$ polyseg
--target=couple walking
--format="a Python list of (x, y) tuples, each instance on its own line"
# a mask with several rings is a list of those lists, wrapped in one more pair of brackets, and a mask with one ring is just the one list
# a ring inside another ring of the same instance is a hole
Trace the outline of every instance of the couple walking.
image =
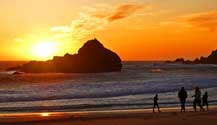
[[(200, 108), (200, 111), (204, 111), (203, 107), (205, 105), (207, 106), (207, 111), (208, 109), (208, 94), (206, 91), (202, 98), (203, 104), (203, 106), (201, 104), (201, 92), (198, 86), (197, 88), (196, 86), (195, 90), (195, 94), (191, 97), (194, 97), (193, 106), (195, 112), (196, 112), (197, 104)], [(186, 90), (185, 90), (183, 86), (179, 92), (178, 91), (178, 96), (180, 100), (181, 106), (181, 112), (184, 111), (185, 113), (185, 103), (188, 95), (187, 94)]]

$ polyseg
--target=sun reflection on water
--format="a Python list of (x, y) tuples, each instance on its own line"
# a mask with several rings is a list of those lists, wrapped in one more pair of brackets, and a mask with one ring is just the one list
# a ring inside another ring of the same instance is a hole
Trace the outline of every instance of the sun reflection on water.
[(50, 113), (41, 113), (40, 115), (44, 117), (50, 116)]

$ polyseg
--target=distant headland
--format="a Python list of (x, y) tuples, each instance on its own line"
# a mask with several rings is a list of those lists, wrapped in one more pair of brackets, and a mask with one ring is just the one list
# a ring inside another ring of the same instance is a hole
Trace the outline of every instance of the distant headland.
[(15, 67), (8, 68), (7, 70), (11, 71), (13, 70), (21, 72), (30, 73), (93, 73), (108, 72), (112, 72), (121, 71), (122, 67), (122, 62), (120, 58), (117, 54), (106, 48), (96, 39), (95, 39), (87, 41), (80, 49), (79, 49), (77, 54), (73, 54), (73, 55), (66, 53), (63, 57), (59, 56), (54, 56), (52, 60), (44, 61), (31, 61), (22, 65)]
[(192, 61), (188, 60), (186, 60), (183, 58), (177, 58), (176, 60), (172, 61), (165, 61), (168, 63), (176, 63), (191, 64), (217, 64), (217, 50), (213, 51), (212, 52), (208, 57), (204, 57), (196, 58), (196, 59)]

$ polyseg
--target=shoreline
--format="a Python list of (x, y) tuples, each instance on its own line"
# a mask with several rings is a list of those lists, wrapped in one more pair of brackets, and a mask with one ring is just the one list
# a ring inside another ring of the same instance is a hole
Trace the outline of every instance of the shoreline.
[[(29, 107), (31, 106), (21, 107), (0, 107), (0, 115), (3, 114), (7, 114), (26, 113), (31, 113), (48, 112), (90, 112), (95, 111), (97, 112), (104, 111), (102, 112), (107, 111), (126, 110), (139, 110), (141, 109), (148, 110), (152, 109), (153, 105), (153, 103), (146, 103), (145, 105), (141, 103), (142, 104), (137, 103), (139, 104), (123, 104), (117, 105), (119, 104), (103, 105), (75, 105), (69, 106), (71, 105), (63, 106), (37, 106)], [(176, 102), (170, 103), (172, 102), (165, 103), (159, 102), (160, 108), (165, 109), (174, 109), (172, 108), (178, 109), (180, 104), (180, 102)], [(217, 101), (215, 100), (209, 100), (209, 107), (217, 107)], [(192, 101), (190, 104), (189, 102), (191, 101), (187, 102), (186, 103), (186, 108), (191, 109), (193, 106)], [(134, 105), (139, 107), (115, 107), (118, 106), (132, 106)], [(171, 105), (168, 105), (169, 104)]]
[[(99, 111), (76, 112), (55, 112), (33, 113), (24, 113), (4, 114), (0, 114), (0, 124), (9, 125), (26, 124), (31, 125), (31, 124), (35, 125), (39, 125), (42, 123), (46, 123), (46, 125), (68, 125), (76, 123), (80, 125), (86, 124), (90, 122), (94, 122), (96, 125), (105, 124), (109, 124), (107, 123), (113, 124), (112, 121), (115, 120), (119, 123), (121, 124), (126, 122), (126, 124), (124, 125), (133, 125), (136, 121), (138, 122), (139, 121), (143, 123), (148, 122), (152, 125), (151, 121), (152, 122), (160, 122), (165, 120), (170, 121), (177, 122), (177, 120), (186, 121), (188, 121), (189, 118), (189, 122), (193, 121), (191, 119), (197, 118), (197, 120), (209, 119), (210, 123), (209, 125), (213, 123), (217, 123), (217, 107), (216, 105), (214, 106), (210, 106), (209, 111), (201, 112), (200, 111), (196, 112), (193, 111), (192, 107), (186, 107), (186, 112), (184, 113), (180, 113), (180, 107), (166, 108), (161, 108), (161, 112), (159, 114), (158, 112), (152, 113), (152, 109), (143, 109), (121, 110)], [(140, 125), (140, 123), (137, 124)], [(101, 121), (100, 123), (98, 122)]]

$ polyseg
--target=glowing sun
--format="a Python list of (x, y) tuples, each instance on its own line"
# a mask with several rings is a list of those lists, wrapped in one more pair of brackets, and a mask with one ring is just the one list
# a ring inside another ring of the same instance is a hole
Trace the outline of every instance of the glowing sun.
[(47, 58), (53, 56), (54, 56), (54, 55), (56, 52), (57, 51), (57, 47), (56, 43), (49, 41), (42, 41), (40, 42), (35, 45), (34, 44), (33, 51), (34, 53), (37, 57), (42, 58)]

